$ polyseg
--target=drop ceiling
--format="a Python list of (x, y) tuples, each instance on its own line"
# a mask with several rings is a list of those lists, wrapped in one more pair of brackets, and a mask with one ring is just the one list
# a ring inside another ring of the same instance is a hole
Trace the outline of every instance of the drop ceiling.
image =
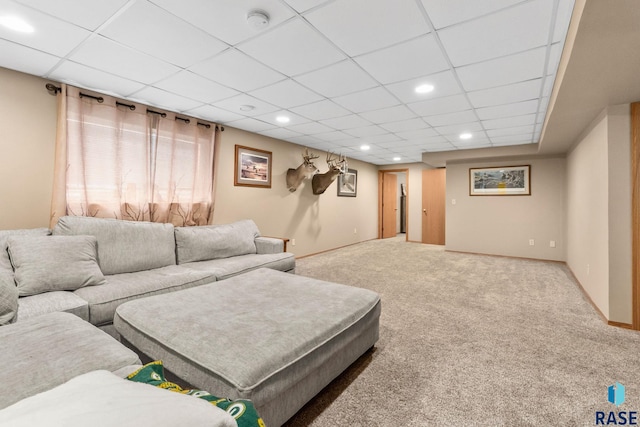
[[(423, 154), (505, 146), (533, 146), (539, 142), (574, 3), (567, 0), (159, 0), (0, 0), (0, 16), (19, 16), (35, 29), (30, 33), (20, 33), (0, 26), (0, 66), (189, 115), (316, 149), (338, 152), (352, 158), (379, 165), (422, 161)], [(267, 27), (256, 29), (246, 21), (249, 11), (262, 10), (270, 19)], [(427, 84), (434, 88), (430, 93), (416, 93), (416, 87)], [(276, 121), (279, 116), (289, 117), (287, 124)]]

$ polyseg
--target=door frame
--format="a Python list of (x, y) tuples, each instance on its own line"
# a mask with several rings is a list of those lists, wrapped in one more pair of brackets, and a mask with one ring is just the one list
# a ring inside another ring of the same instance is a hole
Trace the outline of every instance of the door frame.
[(382, 226), (383, 214), (382, 210), (383, 196), (383, 181), (385, 173), (406, 173), (406, 191), (407, 195), (406, 199), (405, 218), (406, 229), (405, 236), (405, 240), (409, 242), (409, 214), (408, 216), (409, 208), (409, 168), (404, 169), (386, 169), (378, 171), (378, 239), (382, 239)]
[(631, 156), (632, 180), (631, 184), (632, 190), (632, 329), (636, 330), (640, 330), (640, 102), (631, 103)]

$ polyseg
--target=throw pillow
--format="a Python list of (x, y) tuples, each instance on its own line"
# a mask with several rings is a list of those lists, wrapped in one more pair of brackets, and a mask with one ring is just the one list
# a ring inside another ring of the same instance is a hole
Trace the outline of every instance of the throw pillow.
[(0, 411), (0, 425), (16, 427), (53, 426), (76, 427), (137, 427), (141, 426), (172, 427), (180, 425), (210, 427), (236, 427), (233, 418), (223, 411), (199, 399), (168, 392), (145, 384), (130, 382), (107, 371), (101, 370), (80, 375), (57, 387), (22, 400)]
[(252, 402), (244, 399), (231, 400), (226, 398), (220, 398), (212, 395), (205, 391), (192, 389), (186, 390), (174, 383), (166, 380), (162, 361), (152, 361), (126, 377), (130, 380), (152, 385), (175, 392), (200, 398), (224, 410), (234, 418), (239, 427), (265, 427), (265, 424), (258, 414)]
[(199, 261), (217, 259), (257, 253), (255, 238), (259, 236), (258, 228), (252, 220), (242, 220), (230, 224), (206, 226), (180, 227), (175, 227), (175, 236), (178, 264)]
[(8, 251), (14, 268), (15, 280), (20, 296), (33, 295), (52, 291), (75, 290), (85, 286), (98, 285), (106, 283), (97, 261), (96, 240), (94, 236), (50, 236), (42, 237), (20, 236), (13, 236), (8, 239)]
[(15, 284), (12, 273), (0, 270), (0, 326), (12, 323), (16, 320), (18, 307), (18, 290)]

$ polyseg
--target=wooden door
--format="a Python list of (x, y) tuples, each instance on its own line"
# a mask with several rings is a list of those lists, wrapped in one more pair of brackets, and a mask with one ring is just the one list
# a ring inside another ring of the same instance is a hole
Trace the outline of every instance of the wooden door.
[(382, 238), (386, 238), (395, 237), (397, 234), (397, 225), (396, 221), (397, 207), (397, 176), (392, 173), (384, 173), (383, 176), (382, 212)]
[(428, 244), (445, 245), (445, 227), (446, 169), (423, 170), (422, 185), (422, 207), (423, 211), (422, 218), (422, 242)]

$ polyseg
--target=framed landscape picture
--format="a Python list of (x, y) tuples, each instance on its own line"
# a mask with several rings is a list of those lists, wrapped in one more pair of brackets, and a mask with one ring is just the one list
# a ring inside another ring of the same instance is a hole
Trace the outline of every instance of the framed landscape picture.
[(469, 168), (469, 187), (471, 196), (482, 195), (531, 195), (530, 180), (530, 165), (524, 165), (520, 166), (513, 166), (482, 168)]
[(337, 195), (347, 197), (357, 197), (357, 170), (352, 169), (348, 169), (348, 172), (345, 173), (338, 176)]
[(243, 146), (235, 145), (235, 159), (234, 186), (245, 186), (271, 188), (271, 180), (272, 152), (261, 150)]

